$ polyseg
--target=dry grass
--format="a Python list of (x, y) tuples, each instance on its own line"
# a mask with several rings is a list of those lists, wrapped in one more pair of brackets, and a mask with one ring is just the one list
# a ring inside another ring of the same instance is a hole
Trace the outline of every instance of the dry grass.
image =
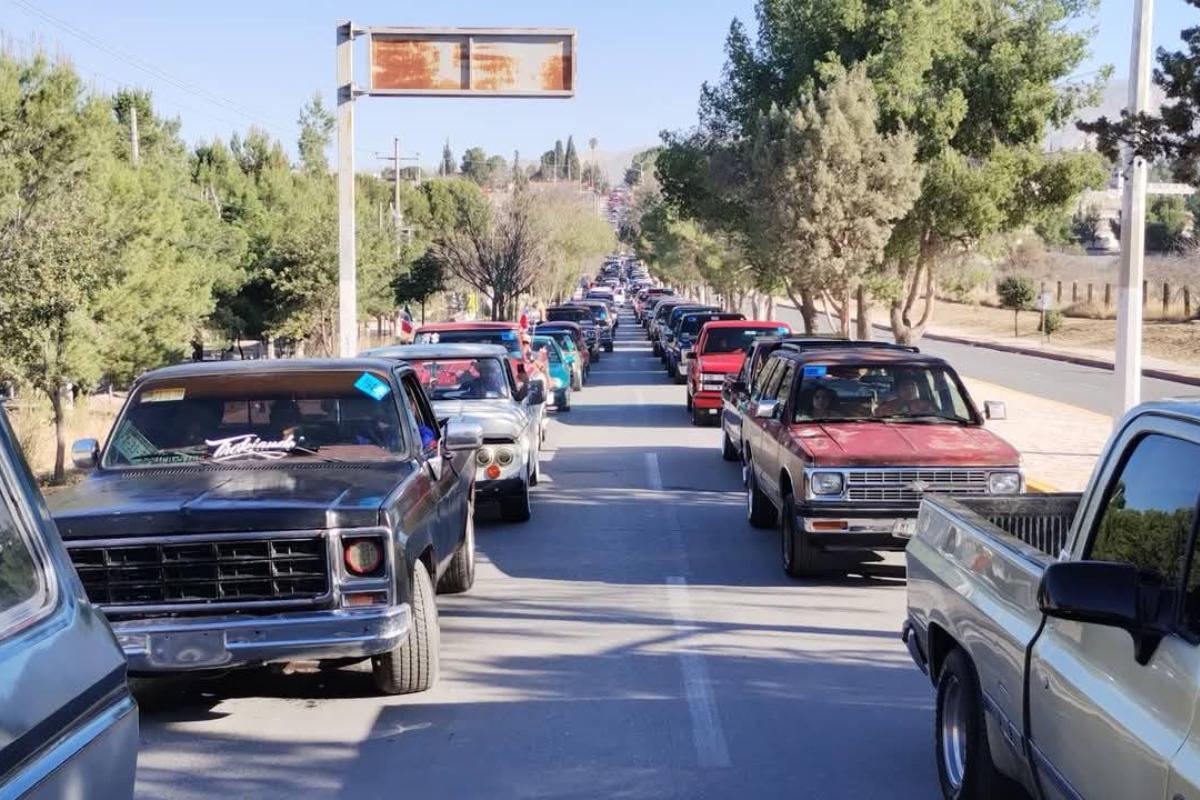
[[(19, 404), (6, 410), (26, 459), (34, 472), (43, 483), (48, 481), (53, 472), (56, 447), (56, 441), (52, 410), (47, 400), (27, 391)], [(65, 436), (68, 448), (75, 439), (94, 438), (104, 441), (119, 411), (123, 397), (96, 396), (78, 398), (74, 409), (68, 410), (65, 416)], [(68, 452), (66, 469), (71, 470)]]

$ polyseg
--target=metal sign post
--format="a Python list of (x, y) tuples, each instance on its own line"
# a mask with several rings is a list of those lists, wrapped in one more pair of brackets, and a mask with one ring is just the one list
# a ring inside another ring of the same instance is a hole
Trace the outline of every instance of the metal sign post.
[[(353, 104), (358, 95), (446, 97), (567, 98), (574, 97), (577, 65), (575, 29), (355, 27), (350, 21), (337, 22), (338, 151), (339, 309), (339, 354), (345, 358), (357, 354), (356, 240)], [(368, 36), (369, 83), (365, 90), (354, 84), (354, 38)], [(398, 177), (398, 152), (394, 153)]]
[[(1118, 293), (1115, 370), (1119, 388), (1115, 418), (1119, 419), (1124, 413), (1140, 402), (1142, 363), (1142, 322), (1146, 203), (1148, 166), (1144, 158), (1134, 155), (1124, 187), (1121, 226), (1121, 254)], [(1134, 114), (1146, 111), (1149, 105), (1150, 91), (1153, 0), (1135, 0), (1128, 111)]]

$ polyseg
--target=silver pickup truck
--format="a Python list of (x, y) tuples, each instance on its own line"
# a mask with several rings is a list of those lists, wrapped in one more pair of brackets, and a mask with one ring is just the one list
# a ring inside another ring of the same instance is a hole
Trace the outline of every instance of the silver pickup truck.
[(908, 546), (908, 617), (902, 634), (914, 659), (936, 685), (935, 738), (938, 774), (945, 798), (1010, 798), (1015, 781), (1034, 797), (1043, 799), (1192, 800), (1200, 797), (1200, 564), (1196, 555), (1197, 504), (1200, 500), (1200, 401), (1159, 401), (1136, 408), (1119, 423), (1083, 495), (1018, 495), (1006, 498), (928, 498), (923, 501), (915, 536)]

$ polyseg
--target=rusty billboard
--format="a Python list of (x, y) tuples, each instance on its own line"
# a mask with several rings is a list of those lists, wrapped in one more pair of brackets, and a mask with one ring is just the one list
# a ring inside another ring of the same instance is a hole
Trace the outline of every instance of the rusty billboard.
[(573, 29), (407, 28), (382, 27), (367, 29), (369, 74), (366, 94), (414, 96), (570, 97), (575, 93), (576, 51), (576, 34)]

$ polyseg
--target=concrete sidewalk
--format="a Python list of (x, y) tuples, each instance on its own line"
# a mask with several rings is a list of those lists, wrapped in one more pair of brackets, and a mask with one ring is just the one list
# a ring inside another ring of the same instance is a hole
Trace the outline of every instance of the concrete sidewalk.
[(968, 390), (980, 405), (987, 400), (1003, 401), (1007, 407), (1007, 420), (989, 420), (985, 426), (1012, 444), (1021, 453), (1031, 491), (1081, 491), (1086, 485), (1096, 461), (1110, 434), (1113, 422), (1110, 417), (1073, 406), (971, 378), (963, 378)]

